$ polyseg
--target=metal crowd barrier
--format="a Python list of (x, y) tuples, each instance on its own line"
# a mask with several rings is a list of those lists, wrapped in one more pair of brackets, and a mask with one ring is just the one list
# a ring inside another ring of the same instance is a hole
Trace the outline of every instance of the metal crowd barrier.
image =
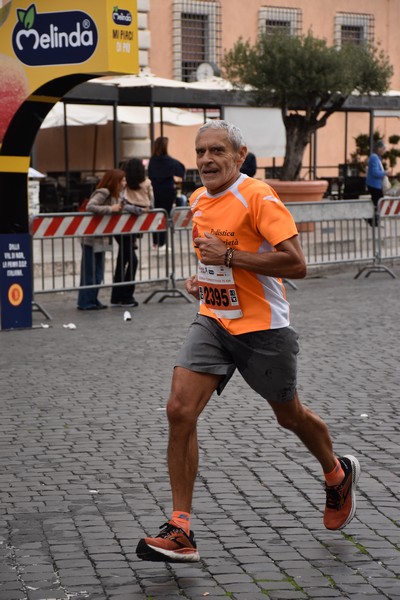
[[(320, 267), (337, 264), (346, 264), (373, 263), (376, 259), (378, 245), (384, 248), (384, 259), (400, 258), (398, 228), (398, 220), (395, 227), (389, 225), (387, 219), (381, 218), (381, 230), (370, 225), (374, 216), (374, 208), (370, 199), (292, 203), (286, 204), (298, 226), (300, 240), (308, 267)], [(196, 260), (192, 249), (191, 226), (191, 212), (189, 206), (172, 210), (170, 228), (175, 250), (172, 263), (173, 271), (171, 278), (174, 282), (185, 279), (196, 273)], [(194, 256), (193, 260), (182, 261), (181, 256), (190, 256), (192, 251)]]
[(299, 230), (300, 243), (303, 249), (308, 267), (318, 267), (327, 265), (364, 262), (373, 260), (374, 252), (374, 228), (369, 225), (369, 221), (373, 218), (373, 205), (370, 199), (363, 200), (352, 200), (328, 201), (305, 203), (291, 203), (287, 205), (295, 220)]
[[(111, 237), (129, 235), (136, 235), (138, 263), (135, 284), (160, 284), (144, 302), (148, 301), (156, 295), (162, 294), (160, 301), (167, 297), (182, 297), (191, 302), (191, 297), (177, 287), (177, 283), (196, 273), (197, 259), (192, 244), (192, 215), (190, 207), (178, 207), (173, 209), (169, 217), (164, 210), (154, 210), (140, 216), (122, 214), (99, 216), (91, 213), (41, 214), (34, 217), (32, 223), (33, 260), (34, 268), (34, 294), (76, 290), (80, 289), (81, 240), (83, 236), (107, 235)], [(400, 214), (400, 198), (383, 198), (379, 205), (380, 226), (371, 226), (374, 216), (373, 204), (370, 199), (293, 203), (287, 205), (298, 225), (300, 241), (309, 267), (322, 267), (328, 265), (370, 263), (370, 267), (363, 268), (356, 277), (366, 270), (389, 270), (381, 267), (383, 260), (400, 258), (399, 218)], [(99, 286), (81, 286), (85, 287), (110, 287), (117, 284), (112, 283), (113, 267), (116, 262), (117, 245), (114, 239), (107, 256), (104, 282)], [(166, 233), (166, 250), (164, 254), (153, 248), (153, 235), (161, 232)]]
[(189, 302), (194, 302), (193, 298), (176, 286), (177, 280), (185, 280), (197, 272), (197, 256), (194, 250), (192, 242), (192, 213), (190, 207), (177, 207), (172, 210), (168, 221), (170, 246), (171, 250), (171, 268), (170, 281), (171, 287), (166, 291), (162, 289), (155, 289), (144, 302), (145, 304), (158, 294), (162, 294), (160, 302), (169, 297), (183, 297)]
[(373, 265), (364, 267), (360, 270), (354, 278), (358, 278), (364, 272), (366, 277), (375, 272), (383, 272), (388, 274), (393, 278), (397, 278), (391, 269), (382, 263), (383, 259), (391, 258), (391, 259), (400, 257), (400, 240), (399, 236), (400, 230), (399, 224), (400, 212), (400, 197), (387, 197), (380, 198), (374, 214), (374, 222), (375, 244), (373, 260)]
[[(95, 287), (110, 287), (114, 285), (124, 285), (124, 283), (113, 284), (113, 275), (118, 249), (118, 245), (115, 238), (119, 236), (134, 235), (138, 260), (138, 266), (134, 283), (139, 286), (143, 284), (158, 283), (168, 287), (171, 269), (170, 265), (171, 257), (168, 232), (168, 216), (165, 210), (157, 209), (138, 216), (126, 213), (107, 215), (95, 215), (91, 213), (47, 213), (34, 216), (31, 221), (32, 241), (34, 295), (50, 292), (70, 291)], [(110, 241), (109, 249), (106, 253), (104, 280), (100, 286), (80, 285), (81, 257), (81, 242), (84, 237), (95, 237), (97, 236), (108, 237)], [(154, 236), (160, 233), (166, 233), (166, 245), (164, 254), (159, 248), (153, 249)]]

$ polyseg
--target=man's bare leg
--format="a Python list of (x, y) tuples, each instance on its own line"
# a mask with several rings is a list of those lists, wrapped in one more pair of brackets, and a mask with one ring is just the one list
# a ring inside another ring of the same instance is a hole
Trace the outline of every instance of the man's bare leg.
[(332, 443), (328, 428), (324, 421), (315, 413), (301, 403), (296, 392), (293, 401), (280, 403), (274, 402), (269, 402), (275, 414), (280, 425), (296, 434), (302, 442), (321, 464), (324, 473), (329, 473), (334, 469), (337, 463), (337, 459), (333, 451)]
[(327, 426), (321, 418), (308, 408), (302, 405), (296, 392), (293, 402), (285, 403), (270, 403), (280, 425), (295, 433), (303, 443), (321, 464), (325, 476), (326, 488), (326, 504), (324, 514), (324, 524), (327, 529), (334, 530), (342, 529), (352, 520), (356, 511), (356, 488), (360, 474), (360, 467), (359, 462), (354, 456), (346, 455), (338, 459), (333, 452), (332, 443)]
[(198, 467), (198, 448), (196, 427), (198, 418), (223, 376), (198, 373), (176, 366), (173, 376), (170, 396), (167, 407), (167, 413), (170, 429), (168, 451), (168, 466), (171, 485), (173, 505), (173, 520), (163, 525), (157, 537), (147, 537), (140, 540), (136, 549), (137, 556), (142, 560), (177, 562), (196, 562), (200, 559), (193, 533), (190, 529), (190, 515), (194, 485)]
[(198, 468), (197, 420), (219, 383), (222, 377), (218, 375), (198, 373), (179, 367), (175, 367), (173, 376), (171, 392), (167, 407), (167, 414), (170, 428), (168, 450), (167, 456), (173, 503), (173, 510), (178, 510), (190, 513), (191, 509), (193, 490)]

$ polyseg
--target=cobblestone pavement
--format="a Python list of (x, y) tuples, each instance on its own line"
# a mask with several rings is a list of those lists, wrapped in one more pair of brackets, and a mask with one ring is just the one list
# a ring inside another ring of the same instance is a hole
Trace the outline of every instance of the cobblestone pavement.
[[(221, 398), (213, 396), (198, 425), (201, 448), (199, 477), (196, 484), (193, 521), (202, 562), (191, 565), (169, 565), (139, 561), (134, 552), (138, 540), (145, 533), (155, 533), (171, 511), (165, 456), (167, 437), (165, 406), (174, 358), (197, 307), (181, 298), (149, 302), (131, 310), (133, 320), (125, 322), (120, 308), (86, 313), (75, 310), (75, 294), (44, 295), (36, 298), (53, 317), (51, 327), (0, 333), (0, 401), (1, 405), (0, 438), (0, 600), (157, 600), (217, 598), (244, 600), (400, 599), (400, 489), (399, 340), (400, 272), (396, 267), (397, 280), (379, 272), (354, 281), (352, 271), (299, 281), (297, 290), (288, 289), (294, 327), (300, 332), (299, 389), (302, 400), (324, 417), (330, 427), (337, 454), (354, 453), (361, 463), (357, 516), (343, 532), (328, 532), (321, 523), (324, 498), (320, 468), (294, 437), (277, 426), (267, 405), (235, 375)], [(40, 312), (34, 312), (35, 326), (46, 321)], [(108, 300), (108, 290), (101, 290), (101, 299)], [(62, 326), (74, 322), (76, 331)]]

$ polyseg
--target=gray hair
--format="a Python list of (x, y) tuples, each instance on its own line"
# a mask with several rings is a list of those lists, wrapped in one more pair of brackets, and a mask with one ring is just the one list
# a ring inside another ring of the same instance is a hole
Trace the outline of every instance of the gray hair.
[(375, 152), (380, 149), (385, 148), (385, 144), (383, 140), (381, 138), (374, 143), (374, 150)]
[(209, 129), (224, 131), (227, 133), (228, 140), (232, 146), (235, 151), (239, 151), (242, 147), (246, 145), (241, 132), (239, 128), (234, 125), (223, 120), (211, 120), (206, 123), (200, 127), (198, 131), (197, 136)]

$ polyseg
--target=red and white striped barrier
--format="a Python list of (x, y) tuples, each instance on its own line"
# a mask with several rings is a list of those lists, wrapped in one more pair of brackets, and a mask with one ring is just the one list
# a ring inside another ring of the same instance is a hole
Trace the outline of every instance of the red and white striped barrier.
[(126, 213), (109, 215), (69, 214), (44, 216), (40, 215), (34, 218), (32, 225), (32, 234), (34, 239), (43, 238), (56, 238), (65, 237), (111, 235), (128, 233), (135, 234), (149, 232), (165, 231), (167, 228), (167, 217), (165, 211), (153, 211), (138, 216)]
[(389, 217), (400, 216), (400, 198), (396, 198), (384, 197), (379, 202), (379, 215), (382, 217)]
[(190, 207), (181, 207), (175, 208), (172, 212), (172, 217), (174, 229), (184, 229), (188, 228), (191, 224), (192, 220), (192, 212)]

